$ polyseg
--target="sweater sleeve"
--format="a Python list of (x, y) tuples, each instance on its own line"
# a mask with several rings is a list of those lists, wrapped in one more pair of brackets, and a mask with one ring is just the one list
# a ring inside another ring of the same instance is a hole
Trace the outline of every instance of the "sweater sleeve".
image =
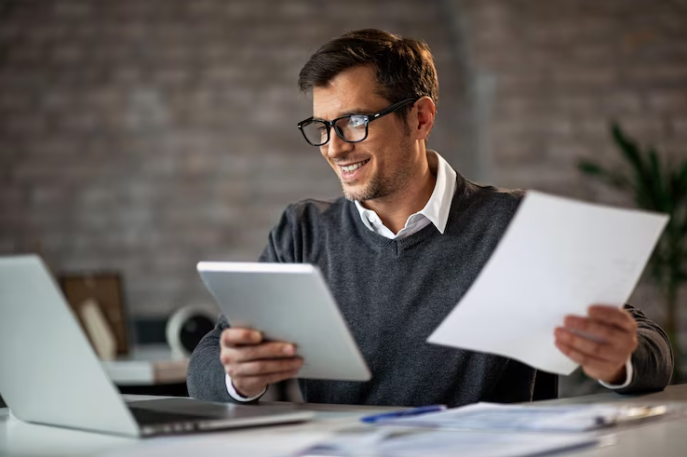
[(638, 340), (638, 345), (631, 358), (633, 369), (633, 378), (628, 386), (613, 391), (624, 394), (663, 390), (669, 383), (673, 370), (674, 362), (672, 350), (667, 335), (659, 326), (645, 316), (643, 312), (628, 303), (625, 308), (633, 317), (638, 324), (637, 336)]
[(200, 400), (230, 402), (238, 403), (228, 393), (225, 381), (225, 372), (220, 359), (220, 336), (223, 330), (229, 327), (224, 316), (220, 316), (215, 328), (203, 337), (192, 353), (189, 363), (187, 375), (187, 387), (190, 396)]
[[(220, 360), (220, 338), (222, 331), (230, 326), (225, 316), (220, 316), (214, 329), (204, 336), (194, 350), (190, 358), (187, 376), (187, 386), (190, 397), (202, 400), (240, 403), (229, 395), (226, 385), (226, 380), (224, 368)], [(270, 233), (267, 244), (259, 259), (262, 262), (288, 262), (293, 256), (294, 249), (293, 244), (292, 215), (291, 206), (284, 211), (279, 223)]]

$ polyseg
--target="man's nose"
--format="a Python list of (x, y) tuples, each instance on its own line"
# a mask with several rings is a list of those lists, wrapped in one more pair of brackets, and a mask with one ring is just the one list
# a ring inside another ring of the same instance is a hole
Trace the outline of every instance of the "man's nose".
[(345, 156), (353, 149), (354, 145), (341, 139), (334, 129), (333, 127), (330, 132), (330, 139), (326, 146), (327, 150), (326, 152), (328, 156), (332, 159), (340, 158)]

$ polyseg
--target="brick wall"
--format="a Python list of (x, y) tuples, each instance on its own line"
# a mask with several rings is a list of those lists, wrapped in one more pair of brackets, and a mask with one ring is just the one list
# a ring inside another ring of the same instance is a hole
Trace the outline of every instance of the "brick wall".
[[(194, 266), (199, 259), (253, 260), (262, 249), (268, 232), (286, 203), (305, 197), (338, 196), (340, 186), (325, 162), (299, 136), (294, 124), (310, 114), (310, 101), (296, 92), (296, 74), (309, 55), (327, 39), (356, 28), (377, 27), (427, 40), (435, 54), (441, 85), (439, 117), (430, 143), (468, 176), (510, 187), (535, 188), (560, 194), (626, 205), (630, 202), (581, 176), (574, 167), (580, 157), (593, 157), (609, 165), (620, 162), (607, 134), (608, 119), (618, 119), (630, 134), (657, 145), (666, 155), (687, 156), (687, 9), (681, 0), (564, 0), (322, 1), (122, 0), (114, 2), (82, 1), (0, 0), (0, 253), (40, 251), (55, 271), (122, 270), (130, 312), (137, 317), (162, 316), (184, 304), (210, 301), (196, 277)], [(646, 304), (654, 317), (662, 317), (652, 291), (641, 287), (634, 301)], [(487, 87), (464, 99), (465, 82), (472, 88)], [(483, 113), (472, 124), (464, 108)], [(482, 141), (465, 141), (478, 130), (485, 132)]]
[(453, 125), (461, 88), (450, 23), (444, 18), (442, 2), (350, 0), (346, 2), (297, 1), (153, 0), (84, 1), (0, 0), (0, 253), (40, 251), (55, 271), (114, 270), (122, 271), (130, 314), (137, 317), (164, 316), (181, 305), (211, 301), (197, 278), (195, 263), (202, 259), (253, 260), (262, 252), (268, 232), (287, 203), (306, 197), (329, 197), (341, 194), (338, 181), (316, 148), (306, 145), (295, 124), (311, 114), (310, 99), (299, 95), (296, 84), (298, 72), (311, 53), (329, 39), (356, 28), (375, 27), (425, 39), (434, 50), (439, 72), (443, 76), (440, 109), (446, 113), (438, 122), (431, 144), (459, 164)]
[(581, 157), (595, 158), (612, 165), (620, 157), (609, 140), (607, 127), (610, 119), (618, 120), (630, 135), (657, 146), (667, 155), (687, 157), (687, 5), (681, 1), (625, 0), (606, 0), (599, 2), (579, 0), (539, 1), (459, 0), (473, 67), (496, 76), (496, 91), (490, 128), (492, 179), (505, 186), (532, 187), (582, 198), (608, 198), (576, 172), (575, 164)]

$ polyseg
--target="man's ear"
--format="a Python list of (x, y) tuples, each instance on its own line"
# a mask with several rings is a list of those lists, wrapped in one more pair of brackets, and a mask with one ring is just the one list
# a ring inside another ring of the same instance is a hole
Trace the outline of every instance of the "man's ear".
[(414, 103), (417, 114), (414, 124), (411, 127), (415, 132), (417, 140), (425, 140), (428, 138), (434, 123), (436, 112), (436, 106), (430, 97), (424, 96)]

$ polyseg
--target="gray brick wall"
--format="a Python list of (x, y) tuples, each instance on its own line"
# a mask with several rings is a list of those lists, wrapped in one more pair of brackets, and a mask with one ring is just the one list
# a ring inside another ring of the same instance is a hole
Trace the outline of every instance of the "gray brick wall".
[[(93, 0), (0, 0), (0, 253), (40, 251), (56, 271), (115, 269), (123, 272), (130, 313), (139, 317), (162, 316), (184, 304), (210, 301), (196, 277), (194, 265), (200, 259), (252, 260), (260, 253), (269, 230), (287, 203), (305, 197), (338, 196), (339, 184), (326, 163), (299, 136), (294, 124), (310, 114), (310, 101), (296, 92), (297, 73), (311, 52), (328, 39), (355, 28), (376, 27), (427, 40), (435, 54), (441, 85), (438, 123), (429, 143), (469, 176), (511, 187), (533, 188), (565, 195), (626, 205), (630, 202), (581, 177), (574, 166), (580, 157), (594, 157), (610, 165), (619, 162), (606, 130), (609, 118), (618, 119), (629, 132), (675, 156), (687, 154), (687, 17), (680, 1), (630, 0), (550, 0), (324, 1), (126, 0), (104, 2)], [(487, 77), (494, 87), (466, 102), (462, 86), (470, 74), (474, 81)], [(483, 109), (483, 124), (471, 127), (464, 107)], [(655, 302), (652, 291), (640, 287), (635, 302)], [(485, 131), (487, 141), (466, 142), (474, 130)]]
[(504, 186), (534, 188), (589, 199), (612, 199), (576, 172), (575, 164), (582, 157), (599, 159), (613, 165), (619, 157), (609, 139), (607, 127), (610, 119), (619, 121), (628, 133), (657, 146), (669, 156), (687, 156), (687, 137), (684, 126), (687, 112), (687, 8), (682, 1), (606, 0), (599, 2), (580, 0), (521, 0), (511, 1), (489, 0), (460, 0), (452, 2), (460, 7), (473, 66), (496, 77), (496, 92), (489, 131), (492, 145), (490, 156), (492, 180)]
[(417, 1), (323, 1), (127, 0), (104, 2), (93, 0), (6, 0), (0, 2), (0, 253), (40, 251), (55, 271), (118, 270), (123, 273), (130, 314), (139, 317), (162, 316), (185, 304), (211, 301), (196, 276), (195, 263), (203, 259), (253, 260), (261, 253), (268, 232), (287, 203), (306, 197), (331, 197), (340, 195), (339, 183), (317, 149), (306, 145), (295, 126), (311, 112), (310, 100), (297, 93), (297, 74), (311, 53), (324, 42), (351, 29), (375, 27), (425, 39), (435, 52), (438, 69), (443, 76), (440, 108), (444, 113), (432, 137), (432, 145), (459, 163), (451, 113), (460, 107), (460, 71), (452, 50), (452, 33), (440, 3)]

